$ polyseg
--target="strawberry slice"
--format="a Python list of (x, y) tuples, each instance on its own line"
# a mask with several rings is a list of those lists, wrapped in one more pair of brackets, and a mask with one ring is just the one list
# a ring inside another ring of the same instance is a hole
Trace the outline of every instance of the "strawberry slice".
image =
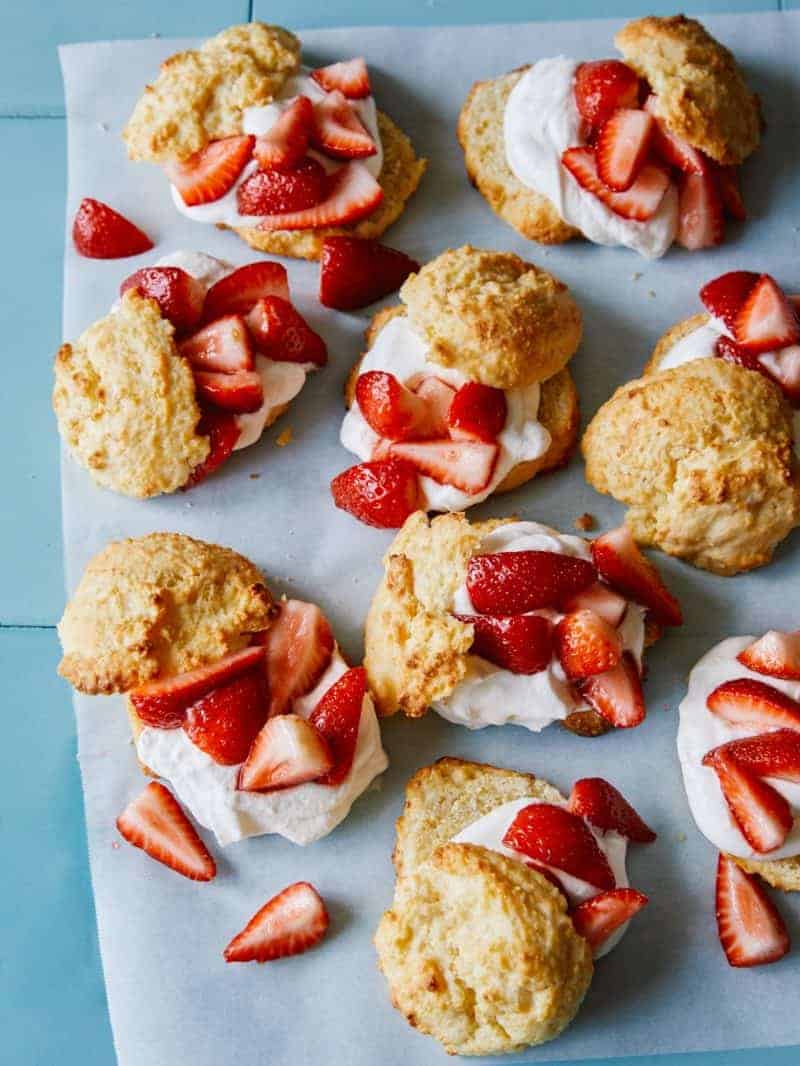
[(738, 661), (754, 672), (785, 680), (800, 680), (800, 631), (786, 632), (771, 630), (741, 651), (737, 656)]
[(554, 636), (555, 649), (567, 678), (574, 680), (604, 673), (615, 668), (620, 663), (623, 647), (619, 636), (614, 628), (591, 610), (582, 610), (564, 616), (555, 627)]
[(319, 300), (325, 306), (341, 310), (353, 310), (362, 308), (397, 290), (410, 274), (419, 270), (419, 263), (399, 251), (369, 239), (345, 236), (333, 236), (324, 238), (321, 259)]
[(573, 147), (566, 150), (561, 157), (562, 163), (580, 185), (599, 199), (618, 216), (637, 221), (647, 221), (656, 213), (670, 183), (669, 171), (660, 164), (649, 162), (643, 165), (632, 185), (625, 192), (615, 192), (606, 185), (598, 174), (595, 150), (588, 147)]
[(170, 791), (160, 782), (153, 781), (129, 804), (116, 821), (117, 829), (126, 841), (146, 852), (150, 857), (192, 880), (207, 882), (216, 876), (215, 862), (188, 818)]
[(308, 97), (300, 95), (287, 107), (269, 130), (256, 138), (253, 150), (253, 154), (262, 170), (290, 170), (299, 164), (308, 151), (311, 128), (313, 120), (313, 105)]
[(348, 670), (324, 694), (309, 718), (310, 723), (319, 731), (329, 747), (333, 761), (333, 767), (318, 778), (319, 784), (334, 786), (341, 784), (349, 774), (354, 758), (366, 689), (366, 672), (362, 666)]
[(277, 616), (263, 638), (266, 651), (266, 668), (270, 691), (269, 717), (289, 711), (293, 700), (305, 695), (313, 689), (330, 663), (335, 643), (329, 623), (316, 605), (296, 600), (287, 600), (280, 603)]
[(182, 727), (191, 741), (220, 765), (236, 765), (244, 761), (256, 736), (266, 720), (267, 708), (267, 693), (266, 682), (262, 669), (249, 671), (214, 689), (188, 708)]
[(800, 408), (800, 344), (793, 344), (774, 352), (763, 353), (758, 357), (760, 366), (777, 385), (781, 388), (787, 400), (795, 409)]
[(628, 921), (648, 903), (648, 897), (642, 893), (631, 888), (617, 888), (603, 892), (579, 904), (570, 914), (577, 932), (587, 940), (593, 953), (622, 925)]
[(547, 551), (528, 550), (484, 554), (475, 556), (468, 562), (467, 587), (473, 605), (481, 614), (500, 615), (520, 614), (541, 608), (557, 606), (564, 598), (589, 586), (596, 578), (593, 565), (586, 560)]
[(658, 622), (667, 626), (682, 625), (682, 614), (679, 602), (666, 587), (658, 571), (642, 553), (627, 526), (623, 525), (595, 539), (591, 544), (592, 557), (601, 577), (625, 596), (646, 607)]
[(122, 258), (144, 253), (153, 247), (153, 243), (145, 233), (123, 216), (101, 201), (90, 198), (83, 198), (73, 221), (72, 238), (77, 252), (84, 257), (102, 259)]
[(738, 314), (745, 301), (759, 279), (759, 275), (751, 271), (730, 271), (707, 283), (700, 291), (699, 296), (709, 314), (722, 321), (728, 330), (734, 330)]
[(411, 514), (422, 506), (418, 476), (415, 468), (405, 461), (390, 458), (356, 465), (340, 473), (331, 481), (331, 491), (336, 507), (349, 513), (362, 522), (374, 527), (388, 529), (399, 528)]
[(333, 767), (333, 758), (327, 743), (318, 730), (302, 717), (289, 713), (270, 718), (257, 735), (239, 773), (237, 789), (247, 791), (267, 791), (292, 787), (318, 779)]
[(737, 166), (718, 166), (716, 172), (717, 180), (725, 212), (734, 220), (743, 221), (748, 218), (739, 183)]
[(378, 152), (374, 141), (361, 122), (355, 110), (341, 92), (334, 90), (313, 105), (314, 112), (311, 133), (312, 144), (331, 158), (338, 159), (359, 159), (374, 156)]
[(181, 355), (188, 359), (192, 366), (203, 370), (227, 373), (252, 370), (254, 366), (253, 356), (249, 334), (242, 316), (230, 314), (218, 319), (177, 345)]
[(552, 657), (552, 629), (550, 621), (544, 617), (532, 614), (522, 614), (503, 617), (497, 616), (469, 615), (456, 614), (459, 621), (474, 625), (474, 639), (471, 652), (508, 671), (517, 674), (531, 675), (546, 669)]
[(247, 315), (247, 323), (257, 350), (272, 360), (323, 366), (327, 363), (327, 347), (322, 337), (313, 330), (289, 301), (277, 295), (271, 295), (258, 300)]
[(600, 128), (617, 108), (634, 108), (638, 105), (639, 89), (639, 79), (635, 72), (620, 60), (609, 59), (582, 63), (576, 70), (574, 85), (574, 93), (576, 106), (580, 114), (592, 128)]
[(602, 582), (597, 581), (587, 587), (563, 599), (559, 605), (560, 609), (565, 613), (572, 613), (584, 610), (592, 611), (606, 621), (611, 627), (616, 628), (620, 623), (625, 614), (627, 607), (627, 600)]
[(756, 353), (771, 351), (795, 344), (800, 340), (800, 322), (793, 306), (772, 277), (766, 274), (762, 274), (745, 300), (736, 318), (734, 330), (735, 341)]
[(367, 371), (359, 376), (356, 385), (356, 400), (365, 420), (379, 436), (392, 441), (419, 440), (441, 436), (443, 427), (424, 399), (407, 388), (393, 375), (382, 371)]
[(730, 812), (742, 834), (752, 849), (760, 854), (766, 854), (778, 848), (784, 843), (794, 822), (789, 802), (775, 789), (736, 761), (724, 745), (703, 758), (704, 765), (709, 765), (715, 772)]
[(252, 154), (255, 138), (250, 135), (240, 135), (213, 141), (183, 162), (170, 162), (164, 166), (170, 182), (178, 191), (184, 203), (190, 207), (218, 200), (232, 188)]
[(304, 952), (321, 940), (329, 926), (329, 917), (323, 901), (313, 886), (307, 882), (298, 882), (289, 886), (271, 899), (253, 916), (244, 929), (233, 938), (225, 949), (224, 958), (229, 963), (254, 961), (261, 963)]
[(722, 683), (709, 694), (706, 701), (708, 709), (714, 714), (732, 724), (764, 729), (785, 728), (800, 730), (800, 703), (772, 686), (754, 679), (742, 678)]
[(209, 436), (210, 448), (208, 456), (202, 463), (194, 467), (185, 488), (189, 488), (204, 481), (230, 457), (241, 434), (240, 428), (235, 413), (218, 410), (205, 410), (197, 427), (198, 434)]
[(225, 373), (195, 370), (194, 377), (198, 398), (202, 401), (236, 413), (246, 413), (258, 410), (262, 405), (264, 400), (262, 380), (259, 373), (253, 370), (244, 370)]
[(422, 377), (409, 382), (409, 386), (420, 398), (424, 399), (434, 419), (441, 428), (441, 436), (447, 434), (447, 418), (451, 405), (456, 393), (455, 389), (434, 375), (426, 375)]
[(640, 676), (636, 662), (630, 652), (624, 652), (620, 663), (610, 671), (590, 677), (580, 684), (580, 693), (587, 703), (612, 725), (618, 728), (632, 728), (640, 725), (646, 715), (646, 711)]
[(569, 810), (588, 821), (592, 825), (604, 832), (613, 831), (636, 843), (652, 843), (656, 838), (656, 834), (641, 818), (635, 810), (615, 787), (602, 778), (586, 778), (578, 780), (573, 786), (568, 803)]
[(714, 353), (716, 357), (728, 362), (759, 373), (774, 383), (780, 385), (773, 377), (762, 362), (762, 357), (739, 344), (724, 335), (720, 335), (716, 341)]
[(265, 657), (264, 647), (247, 647), (216, 662), (179, 675), (148, 682), (128, 694), (137, 716), (147, 725), (158, 728), (176, 728), (182, 725), (187, 709), (208, 693), (259, 664)]
[(724, 221), (723, 206), (716, 178), (709, 166), (701, 172), (682, 173), (678, 182), (679, 199), (679, 216), (676, 242), (690, 251), (718, 245), (722, 242), (724, 235)]
[(466, 440), (474, 440), (493, 443), (503, 430), (507, 416), (507, 401), (503, 390), (475, 382), (466, 382), (456, 393), (449, 408), (447, 419), (451, 436), (455, 439)]
[(153, 299), (158, 303), (161, 314), (171, 322), (178, 334), (189, 332), (198, 324), (203, 308), (204, 292), (202, 284), (191, 275), (179, 268), (173, 267), (147, 267), (137, 271), (124, 280), (120, 286), (120, 297), (129, 289), (136, 288), (143, 296)]
[(475, 495), (485, 490), (490, 483), (499, 451), (497, 446), (473, 441), (432, 440), (421, 442), (397, 442), (389, 445), (388, 456), (407, 460), (422, 474), (441, 484), (447, 484), (469, 495)]
[(654, 118), (646, 111), (626, 108), (620, 108), (612, 113), (601, 129), (596, 148), (597, 171), (600, 179), (611, 189), (620, 193), (630, 189), (643, 166), (648, 154), (655, 126)]
[(315, 206), (325, 198), (328, 184), (325, 170), (315, 158), (304, 158), (291, 169), (258, 170), (243, 181), (237, 188), (237, 207), (240, 215), (263, 216), (291, 212), (300, 212)]
[(655, 123), (652, 144), (653, 149), (665, 162), (685, 172), (693, 172), (700, 173), (707, 169), (708, 161), (704, 154), (670, 131), (663, 119), (657, 114), (658, 100), (656, 95), (652, 94), (645, 100), (644, 109), (653, 116)]
[(361, 56), (350, 60), (338, 62), (312, 71), (310, 77), (327, 92), (340, 91), (347, 99), (363, 99), (371, 96), (371, 88), (366, 61)]
[(369, 215), (382, 203), (384, 196), (382, 188), (363, 165), (357, 162), (350, 162), (328, 177), (328, 195), (322, 202), (306, 210), (262, 217), (258, 225), (261, 230), (299, 230), (319, 228), (336, 225), (354, 224)]
[(584, 820), (562, 807), (543, 803), (530, 805), (520, 810), (503, 836), (502, 844), (532, 860), (580, 879), (602, 890), (614, 889), (615, 879), (606, 857)]
[(734, 967), (747, 967), (775, 962), (789, 951), (790, 939), (782, 918), (755, 875), (746, 872), (731, 858), (720, 852), (718, 859), (716, 882), (716, 915), (719, 939), (729, 964)]
[(203, 315), (205, 321), (211, 321), (230, 314), (246, 315), (260, 299), (271, 296), (277, 296), (289, 302), (290, 296), (286, 268), (279, 263), (268, 261), (257, 261), (238, 268), (215, 283), (206, 293)]
[(703, 765), (713, 766), (719, 752), (723, 752), (746, 770), (759, 777), (771, 777), (800, 784), (800, 733), (792, 729), (780, 729), (775, 731), (731, 741), (707, 753), (703, 760)]

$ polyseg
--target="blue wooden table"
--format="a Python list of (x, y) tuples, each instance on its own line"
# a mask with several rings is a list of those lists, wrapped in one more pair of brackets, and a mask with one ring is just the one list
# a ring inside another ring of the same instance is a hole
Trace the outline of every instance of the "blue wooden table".
[[(322, 25), (466, 23), (479, 21), (675, 13), (675, 3), (610, 0), (602, 5), (586, 0), (497, 0), (489, 6), (470, 0), (346, 0), (333, 5), (306, 0), (145, 0), (92, 3), (87, 0), (50, 0), (36, 7), (6, 0), (0, 22), (0, 132), (6, 164), (0, 171), (0, 202), (4, 205), (0, 316), (0, 335), (4, 336), (5, 409), (0, 424), (0, 453), (4, 467), (4, 504), (0, 512), (0, 675), (3, 685), (0, 754), (0, 944), (0, 1062), (9, 1066), (114, 1066), (114, 1055), (97, 946), (73, 722), (67, 688), (55, 675), (59, 646), (54, 629), (63, 607), (57, 436), (50, 407), (51, 361), (59, 342), (66, 129), (56, 47), (59, 42), (125, 37), (203, 35), (252, 17), (297, 28)], [(766, 1051), (616, 1060), (618, 1064), (679, 1063), (683, 1066), (797, 1066), (800, 1048)], [(800, 6), (800, 0), (702, 0), (676, 5), (691, 12), (766, 10)]]

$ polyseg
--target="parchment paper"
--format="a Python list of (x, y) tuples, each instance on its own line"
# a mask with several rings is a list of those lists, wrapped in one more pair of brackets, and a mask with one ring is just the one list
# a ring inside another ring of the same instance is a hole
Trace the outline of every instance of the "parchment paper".
[[(585, 741), (554, 726), (538, 737), (514, 726), (471, 733), (430, 716), (420, 721), (390, 720), (383, 731), (392, 763), (379, 788), (362, 797), (343, 826), (307, 850), (270, 836), (215, 850), (221, 872), (211, 885), (192, 885), (117, 841), (114, 818), (143, 784), (118, 700), (78, 698), (76, 705), (93, 883), (111, 1016), (120, 1066), (337, 1063), (341, 1066), (426, 1066), (447, 1061), (438, 1044), (418, 1034), (391, 1008), (370, 940), (378, 918), (392, 898), (391, 850), (405, 782), (414, 770), (446, 753), (536, 772), (566, 791), (577, 776), (603, 775), (621, 787), (660, 834), (656, 846), (632, 849), (630, 877), (652, 900), (618, 949), (600, 963), (579, 1019), (557, 1041), (515, 1059), (532, 1062), (616, 1055), (800, 1043), (800, 1012), (786, 1008), (800, 977), (800, 949), (777, 965), (750, 972), (729, 969), (716, 940), (713, 895), (715, 851), (693, 827), (681, 785), (675, 747), (676, 709), (690, 664), (722, 636), (798, 626), (800, 537), (786, 541), (770, 568), (733, 579), (716, 578), (662, 557), (659, 563), (685, 605), (686, 624), (649, 653), (648, 721), (636, 730)], [(558, 274), (572, 287), (585, 315), (585, 340), (572, 365), (585, 416), (641, 369), (656, 339), (671, 324), (697, 311), (700, 284), (729, 268), (768, 269), (785, 285), (800, 290), (799, 13), (708, 18), (708, 25), (735, 53), (763, 98), (768, 126), (762, 148), (743, 171), (750, 219), (721, 249), (694, 255), (676, 250), (652, 264), (627, 251), (572, 243), (549, 251), (524, 241), (494, 216), (467, 181), (454, 132), (458, 109), (472, 82), (558, 52), (589, 58), (613, 54), (614, 21), (458, 28), (304, 31), (305, 58), (316, 64), (359, 53), (367, 56), (378, 100), (431, 161), (421, 189), (388, 240), (423, 261), (460, 242), (516, 250)], [(390, 535), (366, 528), (331, 506), (327, 482), (353, 460), (338, 444), (342, 387), (369, 314), (326, 314), (316, 301), (317, 265), (289, 262), (293, 297), (330, 344), (331, 362), (259, 445), (239, 454), (219, 475), (191, 493), (139, 503), (101, 490), (68, 457), (62, 462), (64, 535), (68, 587), (72, 590), (86, 561), (111, 538), (162, 529), (182, 531), (239, 549), (262, 567), (276, 590), (315, 599), (331, 618), (348, 654), (358, 658), (362, 623)], [(159, 168), (128, 163), (119, 133), (144, 83), (153, 78), (160, 60), (190, 42), (150, 40), (62, 48), (69, 128), (68, 228), (81, 197), (98, 196), (138, 222), (158, 242), (154, 253), (139, 260), (101, 262), (77, 258), (66, 232), (64, 336), (70, 339), (107, 310), (123, 276), (175, 248), (198, 248), (242, 264), (255, 257), (235, 236), (191, 223), (174, 212)], [(319, 950), (266, 967), (225, 965), (221, 952), (229, 939), (271, 894), (300, 877), (314, 882), (332, 906), (332, 931)], [(474, 517), (517, 512), (567, 530), (584, 510), (598, 517), (601, 529), (620, 522), (622, 510), (587, 487), (578, 458), (565, 470), (475, 509)], [(780, 907), (797, 935), (799, 905), (783, 896)], [(289, 424), (294, 442), (279, 450), (274, 439)]]

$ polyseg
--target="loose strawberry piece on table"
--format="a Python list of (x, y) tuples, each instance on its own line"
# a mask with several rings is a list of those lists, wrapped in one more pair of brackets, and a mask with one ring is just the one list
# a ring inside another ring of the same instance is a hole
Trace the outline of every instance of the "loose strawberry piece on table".
[(627, 600), (608, 586), (601, 582), (597, 581), (581, 590), (564, 598), (559, 605), (560, 609), (565, 613), (571, 613), (583, 610), (590, 610), (601, 617), (611, 626), (616, 628), (624, 617), (627, 607)]
[(643, 843), (652, 843), (656, 838), (656, 834), (641, 818), (635, 810), (615, 787), (602, 778), (584, 778), (574, 783), (569, 799), (569, 810), (583, 818), (602, 831), (614, 831), (634, 842)]
[(747, 967), (775, 962), (789, 951), (790, 939), (782, 918), (755, 875), (748, 874), (729, 857), (719, 853), (716, 881), (716, 915), (719, 939), (728, 961), (733, 967)]
[(762, 637), (749, 645), (737, 655), (738, 661), (754, 672), (785, 680), (800, 680), (800, 630), (787, 633), (771, 630)]
[(470, 650), (475, 654), (504, 669), (516, 674), (531, 675), (546, 669), (552, 657), (552, 628), (549, 620), (541, 616), (530, 614), (513, 615), (508, 617), (457, 614), (458, 620), (474, 625), (474, 640)]
[(308, 151), (311, 128), (313, 120), (313, 105), (308, 97), (300, 95), (287, 107), (269, 130), (256, 138), (253, 150), (253, 154), (262, 170), (290, 170), (302, 161)]
[(454, 439), (477, 440), (491, 443), (495, 441), (504, 428), (507, 416), (507, 403), (504, 391), (475, 382), (467, 382), (456, 392), (448, 411), (448, 423), (451, 435)]
[(441, 428), (441, 437), (447, 434), (447, 418), (451, 405), (456, 393), (455, 389), (434, 375), (426, 375), (409, 385), (414, 392), (427, 403), (434, 419)]
[(792, 729), (780, 729), (775, 731), (728, 742), (713, 750), (704, 757), (703, 765), (713, 766), (719, 752), (724, 753), (745, 769), (759, 777), (771, 777), (800, 784), (800, 733)]
[(419, 263), (397, 250), (385, 246), (374, 240), (339, 235), (325, 238), (322, 246), (319, 299), (324, 306), (342, 310), (354, 310), (364, 307), (397, 290), (411, 273), (419, 270)]
[(225, 462), (230, 457), (241, 434), (241, 431), (235, 413), (219, 410), (205, 410), (197, 427), (198, 434), (209, 436), (210, 448), (208, 456), (202, 463), (194, 467), (185, 488), (201, 483)]
[(499, 451), (496, 445), (471, 441), (432, 440), (423, 442), (409, 441), (392, 443), (389, 448), (389, 456), (406, 460), (422, 474), (441, 484), (447, 484), (467, 494), (474, 495), (486, 489), (491, 480)]
[(325, 693), (308, 720), (319, 731), (329, 747), (333, 761), (331, 769), (318, 778), (320, 784), (336, 786), (342, 783), (350, 772), (356, 748), (363, 704), (366, 691), (366, 673), (363, 667), (349, 669)]
[(382, 189), (363, 164), (355, 161), (346, 164), (328, 177), (328, 189), (326, 198), (318, 204), (306, 210), (265, 216), (260, 219), (258, 228), (264, 230), (291, 230), (319, 228), (336, 225), (354, 224), (372, 213), (383, 202), (384, 194)]
[(314, 112), (311, 133), (312, 144), (327, 155), (336, 159), (358, 159), (374, 156), (377, 152), (377, 148), (372, 138), (363, 125), (353, 107), (341, 92), (334, 90), (313, 105)]
[(371, 89), (367, 65), (363, 57), (359, 57), (346, 61), (338, 62), (312, 71), (311, 76), (326, 92), (339, 91), (348, 99), (362, 99), (371, 95)]
[(615, 728), (632, 728), (640, 725), (646, 715), (646, 710), (639, 671), (635, 660), (630, 652), (624, 652), (620, 663), (613, 669), (605, 673), (589, 677), (580, 684), (580, 692), (584, 700)]
[(290, 296), (286, 268), (279, 263), (268, 261), (257, 261), (238, 268), (215, 283), (206, 294), (203, 315), (205, 321), (211, 321), (230, 314), (246, 315), (260, 299), (274, 295), (289, 302)]
[(252, 370), (254, 365), (250, 336), (243, 318), (239, 315), (229, 314), (211, 323), (179, 344), (179, 351), (193, 366), (202, 370), (229, 373)]
[(420, 487), (416, 470), (411, 464), (399, 459), (386, 459), (359, 464), (347, 469), (332, 480), (331, 489), (335, 505), (366, 524), (379, 528), (399, 528), (412, 513), (421, 507)]
[(236, 413), (246, 413), (258, 410), (262, 405), (264, 400), (262, 380), (258, 372), (244, 370), (232, 372), (218, 372), (195, 370), (194, 377), (198, 398), (202, 401)]
[(170, 791), (162, 783), (153, 781), (134, 799), (118, 818), (116, 823), (118, 831), (129, 843), (145, 851), (150, 857), (192, 880), (207, 882), (216, 876), (215, 862), (191, 823)]
[(676, 626), (682, 624), (682, 614), (679, 602), (666, 587), (656, 567), (643, 555), (627, 526), (623, 525), (591, 541), (591, 549), (594, 563), (603, 579), (627, 597), (646, 607), (658, 622), (667, 626)]
[(269, 717), (289, 711), (293, 700), (305, 695), (313, 689), (331, 661), (335, 641), (328, 621), (316, 605), (293, 599), (280, 602), (277, 615), (264, 635), (264, 646), (266, 650), (266, 670), (269, 687)]
[(593, 583), (596, 577), (594, 567), (586, 560), (551, 552), (530, 550), (482, 554), (474, 557), (468, 563), (467, 586), (473, 606), (483, 614), (504, 615), (519, 614), (540, 608), (557, 606), (565, 597), (580, 591)]
[(287, 788), (316, 780), (333, 768), (333, 758), (327, 743), (318, 730), (302, 717), (290, 713), (278, 715), (268, 720), (256, 737), (240, 771), (237, 788), (246, 791), (263, 791)]
[(670, 184), (669, 172), (661, 165), (651, 161), (644, 164), (630, 187), (625, 192), (615, 192), (606, 185), (598, 174), (595, 150), (588, 147), (574, 147), (566, 150), (562, 155), (562, 163), (581, 186), (594, 195), (616, 214), (624, 218), (636, 221), (647, 221), (656, 213)]
[(784, 842), (793, 824), (793, 816), (788, 802), (778, 791), (736, 761), (724, 746), (714, 750), (702, 761), (716, 772), (724, 797), (733, 818), (750, 847), (759, 854), (766, 854), (780, 847)]
[(575, 101), (578, 111), (590, 126), (600, 128), (617, 108), (634, 108), (638, 105), (639, 89), (639, 79), (635, 72), (624, 63), (618, 60), (609, 59), (582, 63), (576, 70), (574, 86)]
[(719, 166), (716, 171), (717, 179), (724, 210), (733, 220), (744, 221), (747, 217), (746, 208), (741, 193), (738, 176), (738, 168), (734, 166)]
[(614, 889), (615, 879), (606, 857), (584, 820), (564, 808), (548, 804), (532, 804), (519, 811), (503, 837), (502, 844), (539, 863), (582, 880), (602, 890)]
[(225, 962), (266, 962), (306, 951), (322, 939), (329, 925), (329, 918), (323, 900), (309, 882), (298, 882), (285, 889), (266, 903), (253, 917), (242, 931), (233, 938), (224, 951)]
[(642, 893), (631, 888), (616, 888), (597, 895), (581, 903), (572, 911), (571, 916), (577, 932), (587, 940), (593, 951), (600, 947), (621, 925), (628, 921), (648, 903), (648, 897)]
[(703, 172), (683, 173), (680, 177), (678, 186), (679, 198), (679, 216), (676, 242), (690, 251), (718, 245), (722, 242), (724, 235), (724, 217), (722, 201), (715, 175), (709, 166)]
[(394, 375), (381, 371), (367, 371), (359, 376), (356, 385), (356, 401), (365, 420), (378, 435), (390, 441), (419, 440), (441, 436), (443, 428), (435, 410), (429, 407), (424, 398), (413, 392), (400, 382)]
[(628, 190), (640, 172), (648, 154), (656, 122), (647, 111), (624, 108), (620, 108), (611, 115), (602, 127), (596, 147), (597, 170), (600, 178), (610, 189), (620, 192)]
[(182, 727), (192, 742), (220, 765), (236, 765), (244, 761), (267, 716), (267, 689), (263, 669), (249, 671), (214, 689), (188, 708)]
[(72, 234), (73, 242), (78, 253), (84, 257), (102, 259), (122, 258), (144, 253), (153, 247), (153, 243), (143, 231), (103, 202), (90, 198), (83, 198), (73, 221)]
[(327, 363), (327, 347), (322, 337), (313, 330), (290, 302), (274, 294), (258, 300), (247, 315), (247, 324), (256, 347), (260, 353), (274, 360), (321, 366)]
[(622, 643), (616, 630), (592, 610), (582, 610), (564, 616), (556, 625), (554, 633), (555, 650), (567, 677), (574, 680), (604, 673), (619, 665), (622, 654)]
[(709, 694), (706, 701), (709, 710), (731, 724), (766, 729), (779, 728), (800, 729), (800, 704), (775, 687), (751, 678), (741, 678), (722, 683)]
[(194, 206), (218, 200), (232, 188), (252, 154), (255, 138), (250, 135), (241, 135), (214, 141), (184, 161), (168, 163), (165, 167), (168, 178), (178, 191), (186, 206)]
[(155, 300), (158, 304), (162, 315), (170, 321), (178, 334), (184, 334), (192, 330), (198, 323), (203, 312), (204, 290), (200, 282), (182, 269), (174, 267), (146, 267), (137, 271), (122, 282), (120, 288), (120, 297), (129, 289), (135, 288), (144, 296)]
[(670, 131), (663, 119), (657, 113), (657, 96), (650, 94), (644, 104), (644, 109), (653, 116), (655, 123), (652, 144), (654, 151), (666, 162), (682, 171), (701, 173), (708, 167), (708, 161), (704, 154)]
[(780, 387), (789, 403), (796, 409), (800, 407), (800, 344), (794, 344), (782, 348), (775, 352), (762, 353), (758, 358), (762, 370)]
[(793, 306), (772, 277), (766, 274), (762, 274), (746, 298), (736, 318), (733, 335), (738, 343), (757, 353), (771, 351), (795, 344), (800, 340), (800, 322)]
[(300, 161), (294, 168), (281, 170), (276, 169), (255, 171), (237, 187), (237, 207), (240, 214), (250, 216), (266, 216), (291, 212), (301, 212), (314, 207), (326, 198), (328, 182), (325, 170), (316, 159), (307, 158)]
[(759, 274), (749, 271), (730, 271), (705, 284), (698, 295), (709, 314), (722, 321), (728, 330), (734, 330), (738, 314), (746, 299), (759, 279)]

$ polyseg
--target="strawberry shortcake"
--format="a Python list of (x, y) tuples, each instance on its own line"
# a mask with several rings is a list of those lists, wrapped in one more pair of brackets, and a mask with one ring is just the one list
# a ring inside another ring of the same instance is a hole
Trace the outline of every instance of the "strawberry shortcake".
[(444, 252), (408, 278), (400, 289), (401, 305), (377, 312), (367, 332), (367, 350), (350, 375), (346, 393), (349, 409), (341, 429), (341, 443), (362, 460), (331, 483), (335, 503), (363, 521), (384, 528), (397, 528), (414, 510), (460, 511), (496, 493), (514, 489), (537, 474), (566, 463), (575, 442), (579, 422), (577, 394), (567, 366), (581, 339), (581, 313), (565, 285), (546, 272), (512, 254), (465, 247)]
[(327, 620), (316, 605), (296, 600), (274, 601), (258, 569), (234, 551), (177, 534), (158, 533), (110, 544), (90, 562), (58, 626), (64, 655), (58, 670), (81, 693), (96, 694), (125, 693), (139, 761), (146, 772), (167, 780), (198, 823), (212, 830), (222, 846), (255, 835), (277, 833), (297, 844), (308, 844), (326, 835), (347, 816), (352, 803), (388, 765), (363, 667), (350, 668), (342, 655)]
[(760, 109), (731, 53), (696, 21), (682, 15), (666, 18), (648, 17), (627, 24), (614, 39), (624, 58), (584, 62), (564, 56), (543, 59), (496, 79), (475, 84), (462, 108), (457, 129), (470, 178), (498, 215), (531, 240), (556, 244), (580, 235), (597, 244), (626, 246), (649, 258), (660, 257), (675, 242), (691, 250), (719, 244), (724, 238), (725, 215), (741, 220), (745, 214), (736, 168), (759, 146)]
[(421, 178), (426, 162), (417, 158), (410, 142), (394, 122), (376, 108), (366, 64), (362, 57), (311, 70), (301, 65), (299, 39), (283, 28), (253, 22), (228, 28), (196, 49), (173, 55), (163, 63), (159, 75), (139, 99), (123, 133), (130, 159), (164, 166), (176, 208), (192, 220), (233, 230), (256, 250), (311, 259), (319, 258), (324, 237), (336, 232), (376, 238), (399, 217)]
[(699, 293), (707, 311), (674, 325), (659, 341), (642, 377), (621, 387), (597, 412), (582, 441), (587, 479), (596, 488), (629, 505), (626, 520), (637, 539), (719, 574), (733, 574), (769, 563), (776, 547), (800, 521), (800, 464), (797, 453), (800, 428), (800, 326), (795, 299), (786, 295), (770, 275), (738, 270), (711, 280)]
[(625, 865), (628, 842), (649, 843), (656, 836), (614, 786), (597, 777), (576, 781), (568, 800), (547, 782), (531, 775), (446, 757), (418, 771), (408, 783), (393, 856), (397, 877), (393, 905), (382, 917), (375, 936), (380, 965), (389, 985), (393, 1005), (418, 1029), (440, 1041), (450, 1054), (487, 1055), (515, 1051), (556, 1038), (572, 1021), (592, 980), (594, 962), (618, 945), (632, 917), (649, 902), (645, 895), (629, 886)]
[(121, 283), (120, 296), (108, 314), (88, 328), (74, 344), (64, 343), (56, 356), (53, 402), (62, 439), (98, 485), (142, 499), (202, 482), (235, 452), (256, 443), (302, 389), (308, 373), (327, 363), (326, 345), (291, 304), (286, 269), (280, 264), (264, 260), (237, 267), (202, 253), (179, 251), (133, 273)]
[(656, 640), (663, 627), (681, 624), (681, 609), (653, 566), (641, 554), (624, 526), (590, 542), (534, 522), (510, 518), (470, 524), (462, 513), (430, 519), (420, 511), (409, 518), (385, 554), (385, 574), (373, 600), (365, 627), (365, 667), (380, 715), (402, 711), (411, 718), (423, 715), (429, 706), (446, 719), (473, 729), (513, 723), (537, 732), (556, 720), (577, 734), (596, 735), (612, 727), (631, 728), (646, 718), (642, 685), (644, 648)]

